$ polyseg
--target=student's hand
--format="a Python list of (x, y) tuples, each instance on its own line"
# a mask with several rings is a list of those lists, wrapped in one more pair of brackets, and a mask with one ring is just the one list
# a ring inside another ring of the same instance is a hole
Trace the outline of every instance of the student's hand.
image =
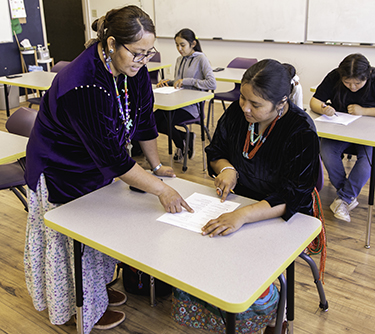
[(328, 116), (334, 116), (334, 115), (336, 111), (332, 106), (328, 106), (324, 103), (323, 102), (321, 107), (322, 109), (322, 113)]
[(351, 104), (353, 105), (348, 105), (347, 110), (349, 114), (356, 115), (362, 115), (366, 114), (364, 112), (364, 108), (356, 104)]
[(169, 79), (168, 81), (168, 79), (166, 80), (162, 80), (158, 82), (156, 86), (157, 88), (161, 87), (168, 86)]
[(231, 169), (225, 169), (224, 171), (217, 176), (216, 177), (214, 183), (218, 196), (221, 197), (221, 202), (225, 201), (229, 193), (233, 190), (237, 183), (237, 173), (235, 170)]
[(232, 212), (223, 214), (217, 218), (209, 221), (202, 229), (202, 235), (209, 235), (209, 237), (213, 237), (218, 235), (223, 236), (228, 235), (236, 231), (241, 228), (245, 224), (245, 220), (242, 214), (241, 215), (241, 210), (237, 210)]
[(181, 212), (183, 207), (184, 208), (189, 212), (194, 212), (194, 211), (185, 201), (177, 191), (172, 188), (168, 186), (167, 185), (161, 195), (158, 196), (160, 201), (164, 208), (165, 208), (166, 212), (173, 213)]
[(181, 83), (183, 83), (183, 79), (180, 79), (174, 82), (174, 88), (176, 89), (181, 88), (183, 84)]
[(155, 175), (160, 176), (172, 177), (176, 177), (176, 175), (172, 167), (166, 166), (163, 165), (162, 167), (155, 172), (154, 173)]

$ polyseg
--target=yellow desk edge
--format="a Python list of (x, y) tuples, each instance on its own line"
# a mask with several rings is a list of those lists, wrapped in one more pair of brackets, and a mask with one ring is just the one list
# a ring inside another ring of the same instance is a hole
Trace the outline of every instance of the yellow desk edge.
[(157, 109), (159, 109), (166, 110), (166, 111), (178, 109), (186, 106), (201, 102), (207, 100), (212, 99), (214, 96), (213, 92), (212, 94), (208, 95), (203, 98), (199, 98), (188, 102), (187, 103), (183, 103), (176, 105), (175, 105), (168, 107), (163, 106), (155, 104), (154, 103), (154, 108)]
[(16, 161), (16, 160), (25, 156), (26, 154), (26, 152), (24, 151), (7, 157), (5, 158), (0, 159), (0, 164), (4, 164)]
[(227, 312), (240, 313), (248, 309), (254, 302), (277, 278), (304, 250), (315, 238), (321, 232), (321, 224), (310, 236), (285, 262), (267, 281), (265, 281), (253, 296), (244, 302), (239, 304), (234, 304), (228, 303), (208, 294), (202, 292), (180, 281), (165, 275), (165, 274), (125, 256), (91, 240), (53, 223), (45, 218), (44, 220), (45, 225), (82, 243), (118, 260), (138, 269), (173, 286), (178, 285), (179, 288), (204, 300)]

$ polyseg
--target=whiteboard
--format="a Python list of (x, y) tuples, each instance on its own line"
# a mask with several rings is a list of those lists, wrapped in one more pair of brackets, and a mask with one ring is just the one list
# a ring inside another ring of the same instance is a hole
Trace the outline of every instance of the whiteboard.
[(157, 37), (173, 37), (181, 28), (189, 28), (193, 30), (198, 38), (212, 39), (218, 37), (225, 40), (254, 41), (273, 40), (279, 42), (303, 42), (305, 39), (307, 0), (185, 0), (154, 0), (155, 22)]
[(13, 38), (11, 24), (10, 13), (9, 9), (8, 0), (0, 0), (0, 43), (9, 43), (13, 42)]
[(308, 5), (307, 38), (308, 41), (316, 41), (350, 43), (375, 43), (375, 22), (374, 18), (375, 10), (375, 1), (371, 0), (310, 0)]

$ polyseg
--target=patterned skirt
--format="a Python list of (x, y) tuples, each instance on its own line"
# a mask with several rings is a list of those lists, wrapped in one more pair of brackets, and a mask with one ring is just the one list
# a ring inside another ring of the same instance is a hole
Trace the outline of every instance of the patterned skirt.
[[(76, 312), (73, 240), (45, 226), (43, 217), (46, 212), (59, 205), (48, 203), (48, 192), (43, 173), (40, 178), (35, 192), (29, 189), (27, 191), (29, 210), (27, 222), (24, 258), (26, 285), (36, 310), (41, 311), (48, 308), (50, 323), (60, 325), (66, 323)], [(83, 288), (84, 300), (83, 310), (84, 330), (85, 334), (89, 333), (94, 325), (101, 317), (107, 308), (108, 304), (108, 297), (105, 285), (112, 280), (116, 264), (118, 261), (87, 246), (82, 245), (83, 254), (82, 261)]]
[[(221, 311), (216, 307), (181, 290), (174, 288), (172, 298), (172, 318), (181, 325), (202, 329), (218, 333), (225, 333), (225, 325), (223, 319), (226, 316), (225, 311)], [(244, 312), (236, 315), (236, 333), (262, 333), (262, 329), (275, 321), (279, 297), (279, 292), (273, 283), (269, 289), (268, 293), (255, 301), (251, 307)]]

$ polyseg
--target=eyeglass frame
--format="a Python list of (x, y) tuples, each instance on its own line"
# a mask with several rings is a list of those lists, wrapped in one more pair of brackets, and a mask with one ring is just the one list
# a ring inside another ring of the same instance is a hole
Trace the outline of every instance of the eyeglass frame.
[[(156, 54), (158, 52), (156, 48), (154, 47), (152, 48), (156, 51), (148, 52), (147, 54), (139, 53), (135, 53), (128, 49), (125, 45), (126, 44), (122, 44), (122, 45), (127, 51), (133, 55), (133, 62), (134, 62), (138, 63), (142, 61), (146, 58), (147, 62), (148, 61), (153, 58)], [(136, 60), (137, 57), (141, 57), (139, 56), (144, 56), (138, 60)]]

